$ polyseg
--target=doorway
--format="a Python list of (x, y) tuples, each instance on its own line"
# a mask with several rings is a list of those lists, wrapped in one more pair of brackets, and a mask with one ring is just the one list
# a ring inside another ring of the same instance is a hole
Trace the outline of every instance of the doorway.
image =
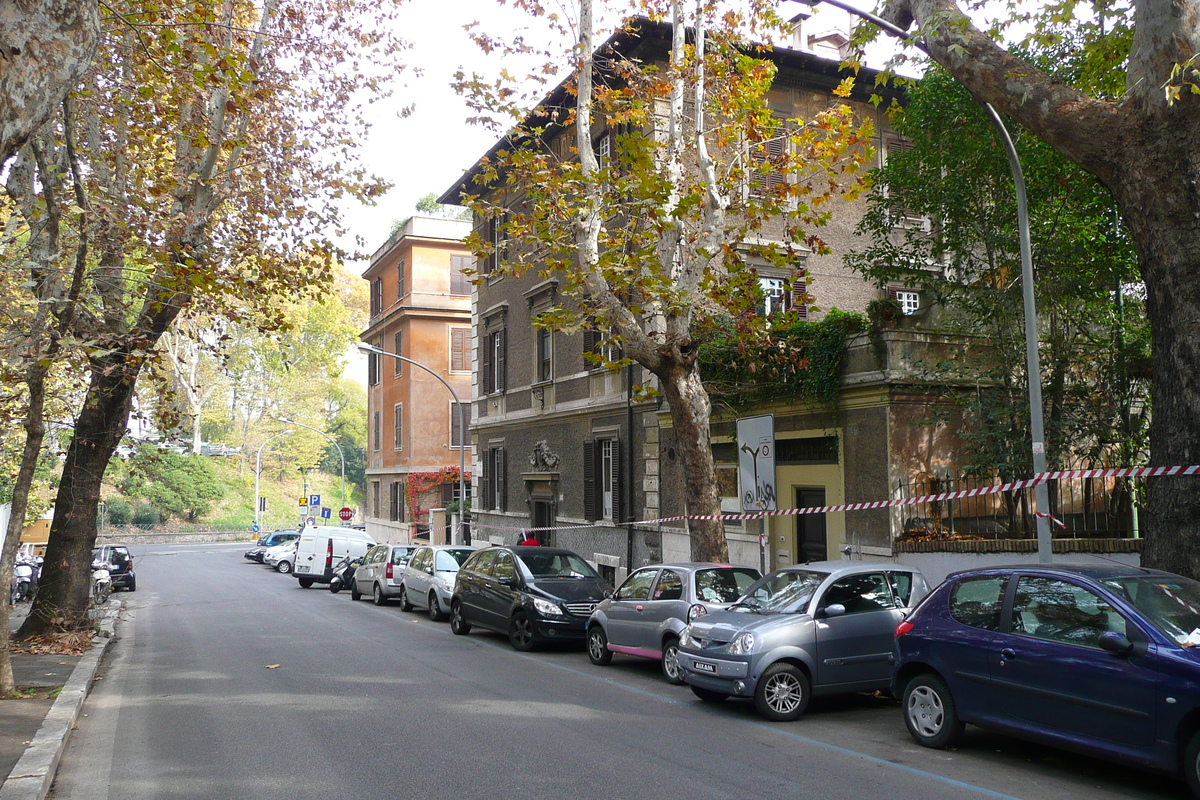
[[(796, 540), (799, 552), (805, 562), (823, 561), (828, 559), (828, 552), (826, 534), (826, 513), (796, 515)], [(795, 490), (795, 508), (824, 507), (826, 504), (825, 488), (797, 488)]]
[[(555, 526), (555, 507), (553, 502), (533, 499), (531, 503), (531, 522), (533, 528), (551, 528)], [(538, 530), (532, 532), (532, 536), (543, 546), (554, 546), (554, 530)]]

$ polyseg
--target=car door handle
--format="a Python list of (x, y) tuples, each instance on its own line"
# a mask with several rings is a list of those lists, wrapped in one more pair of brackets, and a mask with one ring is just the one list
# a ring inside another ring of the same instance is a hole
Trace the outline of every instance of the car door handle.
[(639, 612), (640, 612), (644, 611), (644, 606), (639, 604), (635, 606), (635, 610)]
[(1018, 656), (1015, 650), (1011, 648), (1005, 648), (1000, 651), (1000, 653), (1002, 660), (1009, 660), (1014, 659)]

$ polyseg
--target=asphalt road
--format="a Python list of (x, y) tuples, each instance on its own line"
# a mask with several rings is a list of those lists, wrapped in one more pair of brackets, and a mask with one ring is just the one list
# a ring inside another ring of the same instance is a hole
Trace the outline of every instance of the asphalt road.
[(861, 695), (815, 702), (802, 720), (782, 724), (762, 722), (746, 703), (706, 704), (661, 680), (656, 663), (618, 657), (608, 668), (592, 667), (581, 649), (515, 653), (503, 637), (477, 631), (466, 637), (454, 637), (445, 623), (310, 588), (242, 559), (246, 544), (147, 547), (137, 554), (138, 592), (118, 595), (128, 604), (127, 617), (63, 759), (51, 797), (66, 800), (345, 798), (597, 798), (606, 796), (704, 798), (1022, 798), (1033, 800), (1184, 797), (1184, 788), (1175, 781), (970, 729), (957, 752), (920, 749), (909, 739), (894, 701)]

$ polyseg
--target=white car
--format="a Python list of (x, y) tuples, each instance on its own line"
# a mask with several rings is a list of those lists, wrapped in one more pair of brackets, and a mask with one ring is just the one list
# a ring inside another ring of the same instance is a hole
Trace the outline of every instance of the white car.
[(298, 541), (294, 540), (265, 549), (263, 556), (263, 563), (280, 573), (287, 574), (293, 571)]

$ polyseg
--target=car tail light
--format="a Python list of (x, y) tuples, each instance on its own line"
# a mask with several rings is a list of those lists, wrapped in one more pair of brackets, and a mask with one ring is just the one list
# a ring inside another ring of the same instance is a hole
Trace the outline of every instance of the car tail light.
[(896, 628), (894, 634), (894, 638), (898, 638), (913, 630), (915, 626), (910, 621), (902, 621)]
[(688, 609), (687, 622), (690, 623), (696, 619), (707, 614), (708, 610), (703, 604), (694, 604)]
[(394, 566), (390, 561), (386, 566), (385, 572), (385, 576), (387, 580), (392, 580), (394, 576)]
[(330, 538), (327, 542), (327, 555), (325, 565), (325, 569), (328, 573), (332, 568), (333, 550), (332, 539)]

